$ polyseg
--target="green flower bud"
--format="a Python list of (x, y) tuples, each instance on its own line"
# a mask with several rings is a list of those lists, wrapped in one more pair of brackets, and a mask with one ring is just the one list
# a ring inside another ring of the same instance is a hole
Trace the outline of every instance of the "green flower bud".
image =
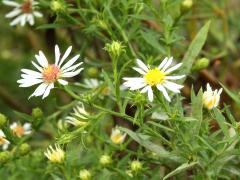
[(50, 4), (50, 7), (52, 11), (57, 12), (61, 12), (65, 11), (66, 7), (66, 6), (63, 1), (59, 0), (52, 0)]
[(34, 117), (36, 119), (42, 118), (43, 117), (43, 113), (41, 109), (37, 107), (38, 108), (34, 108), (32, 111), (32, 117)]
[(85, 169), (81, 170), (80, 171), (79, 176), (81, 180), (90, 180), (91, 178), (91, 174), (89, 170)]
[(0, 113), (0, 128), (4, 127), (5, 123), (6, 125), (7, 120), (6, 116)]
[(123, 53), (125, 52), (124, 46), (120, 43), (122, 42), (116, 41), (111, 42), (113, 43), (107, 43), (105, 46), (104, 50), (105, 50), (109, 53), (112, 58), (114, 58), (118, 57)]
[(94, 78), (98, 77), (99, 73), (98, 69), (94, 67), (91, 67), (87, 69), (87, 75), (92, 78)]
[(131, 162), (130, 167), (132, 171), (136, 173), (142, 170), (142, 166), (143, 166), (141, 162), (137, 160), (135, 160)]
[(31, 146), (28, 144), (26, 143), (24, 143), (20, 145), (19, 148), (19, 154), (23, 156), (28, 154), (31, 150)]
[(103, 166), (107, 166), (111, 164), (112, 162), (112, 158), (108, 155), (103, 155), (99, 158), (101, 159), (99, 160), (101, 165)]
[(191, 8), (193, 5), (193, 0), (183, 0), (181, 6), (182, 11), (185, 12), (183, 11), (188, 11), (190, 8), (191, 10)]
[(11, 153), (8, 151), (2, 151), (4, 152), (0, 152), (0, 164), (4, 164), (8, 162), (11, 158)]
[(138, 92), (136, 92), (134, 96), (134, 104), (142, 104), (146, 103), (146, 98), (142, 93)]
[(200, 58), (202, 59), (197, 60), (195, 64), (193, 65), (192, 70), (193, 71), (199, 71), (208, 67), (210, 62), (209, 59), (205, 58)]

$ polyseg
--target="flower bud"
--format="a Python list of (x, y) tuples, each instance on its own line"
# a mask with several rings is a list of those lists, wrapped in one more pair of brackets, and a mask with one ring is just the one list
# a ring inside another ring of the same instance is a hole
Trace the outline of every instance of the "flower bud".
[(140, 161), (136, 160), (135, 160), (131, 162), (130, 167), (132, 171), (136, 173), (142, 170), (142, 163)]
[(193, 0), (183, 0), (181, 6), (182, 11), (188, 11), (193, 5)]
[(0, 164), (4, 164), (8, 162), (11, 158), (11, 153), (8, 151), (2, 151), (4, 152), (0, 152)]
[(107, 166), (111, 164), (112, 162), (112, 158), (108, 155), (103, 155), (99, 158), (101, 159), (99, 160), (101, 165), (103, 166)]
[(87, 69), (87, 75), (92, 78), (94, 78), (98, 77), (99, 73), (98, 69), (94, 67), (91, 67)]
[(193, 71), (199, 71), (208, 67), (210, 62), (209, 59), (205, 58), (200, 58), (202, 59), (197, 60), (195, 64), (193, 65), (192, 70)]
[(125, 52), (124, 46), (122, 46), (121, 42), (117, 41), (112, 41), (112, 43), (107, 43), (105, 46), (104, 50), (105, 50), (109, 53), (112, 58), (116, 58), (120, 56), (123, 52)]
[(25, 143), (24, 143), (20, 145), (19, 150), (19, 154), (23, 156), (28, 154), (31, 150), (31, 146), (29, 144)]
[(6, 125), (7, 120), (6, 116), (0, 113), (0, 128), (4, 127), (5, 123)]
[(61, 12), (65, 11), (66, 7), (66, 5), (64, 4), (65, 3), (60, 0), (52, 0), (50, 4), (50, 7), (52, 11), (57, 12)]
[(91, 179), (91, 175), (90, 171), (86, 170), (88, 169), (82, 169), (84, 170), (80, 170), (79, 176), (81, 180), (90, 180)]
[(144, 93), (136, 92), (134, 98), (134, 104), (146, 104), (147, 100), (146, 102), (146, 97), (142, 94)]
[(33, 118), (38, 119), (43, 117), (43, 113), (41, 109), (37, 107), (36, 109), (35, 107), (32, 111), (32, 116)]

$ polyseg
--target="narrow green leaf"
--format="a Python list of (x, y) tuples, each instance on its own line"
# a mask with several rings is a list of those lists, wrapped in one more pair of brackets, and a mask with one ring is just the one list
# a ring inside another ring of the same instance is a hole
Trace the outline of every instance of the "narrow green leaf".
[(225, 118), (220, 111), (221, 110), (219, 110), (215, 108), (213, 109), (215, 117), (215, 118), (217, 121), (221, 129), (226, 137), (229, 137), (228, 129)]
[(203, 106), (202, 101), (202, 93), (203, 95), (202, 88), (198, 93), (198, 95), (197, 96), (193, 95), (194, 92), (192, 91), (191, 99), (192, 107), (192, 117), (197, 119), (197, 123), (196, 121), (195, 126), (193, 129), (194, 129), (194, 133), (198, 135), (201, 127), (202, 121), (202, 110)]
[(197, 162), (194, 162), (190, 163), (185, 163), (180, 166), (168, 174), (163, 178), (163, 180), (167, 179), (179, 173), (191, 168), (197, 164), (199, 163)]
[[(210, 21), (208, 21), (200, 30), (196, 36), (191, 43), (184, 57), (182, 62), (183, 64), (181, 68), (181, 74), (189, 75), (188, 74), (190, 73), (191, 69), (191, 68), (196, 57), (197, 57), (201, 50), (207, 38), (207, 36), (210, 24)], [(185, 81), (185, 78), (182, 79), (178, 81), (182, 83)]]
[(167, 151), (162, 147), (152, 142), (145, 138), (143, 138), (143, 135), (134, 132), (129, 129), (128, 129), (121, 127), (121, 130), (128, 134), (131, 138), (137, 142), (142, 146), (151, 151), (156, 153), (159, 157), (166, 158), (173, 161), (178, 162), (180, 161), (180, 158), (172, 154)]
[(220, 83), (224, 90), (229, 96), (229, 97), (233, 99), (236, 104), (240, 105), (240, 96), (232, 92), (225, 86), (221, 83)]
[(156, 38), (156, 36), (149, 32), (143, 32), (142, 30), (141, 34), (145, 41), (151, 46), (157, 50), (158, 50), (158, 52), (162, 54), (166, 54), (165, 50), (164, 49), (159, 43)]

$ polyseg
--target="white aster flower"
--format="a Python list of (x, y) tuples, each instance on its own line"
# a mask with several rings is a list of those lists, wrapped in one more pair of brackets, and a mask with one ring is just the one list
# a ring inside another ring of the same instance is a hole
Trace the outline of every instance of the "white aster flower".
[(19, 137), (22, 137), (23, 135), (27, 135), (31, 134), (32, 130), (31, 129), (31, 124), (29, 123), (25, 123), (23, 126), (19, 123), (14, 122), (14, 124), (13, 122), (10, 126), (11, 131), (12, 129), (13, 134)]
[(65, 157), (65, 152), (63, 151), (59, 145), (55, 144), (55, 149), (50, 145), (49, 147), (44, 154), (51, 162), (56, 163), (62, 163), (64, 161)]
[[(77, 106), (73, 109), (74, 112), (70, 115), (72, 116), (67, 116), (66, 118), (66, 122), (75, 126), (82, 126), (87, 124), (88, 122), (86, 121), (87, 120), (87, 116), (89, 116), (89, 114), (85, 109), (83, 104), (81, 104)], [(86, 120), (85, 121), (82, 121), (82, 120)]]
[(203, 103), (204, 107), (210, 110), (213, 109), (213, 108), (218, 106), (220, 101), (220, 95), (222, 92), (222, 88), (218, 90), (217, 89), (213, 91), (210, 85), (209, 86), (209, 82), (207, 85), (207, 89), (208, 90), (204, 91), (203, 96)]
[(125, 139), (127, 134), (122, 132), (121, 131), (119, 128), (120, 127), (116, 127), (112, 129), (111, 137), (110, 137), (113, 143), (116, 144), (122, 144)]
[(2, 149), (5, 150), (7, 149), (10, 144), (11, 143), (7, 140), (5, 135), (3, 131), (0, 129), (0, 146), (2, 146)]
[(24, 0), (21, 4), (17, 2), (8, 0), (4, 0), (3, 2), (4, 4), (15, 8), (4, 17), (9, 18), (14, 18), (12, 22), (10, 24), (11, 26), (15, 26), (15, 25), (19, 24), (22, 26), (24, 26), (27, 22), (31, 25), (34, 25), (34, 17), (42, 17), (42, 14), (39, 12), (35, 10), (38, 3), (39, 2), (37, 2), (33, 0)]
[(168, 58), (166, 57), (157, 68), (150, 68), (144, 64), (141, 60), (138, 59), (136, 60), (138, 67), (133, 67), (134, 70), (138, 72), (143, 76), (141, 77), (135, 77), (137, 78), (132, 77), (128, 78), (129, 77), (123, 78), (126, 82), (125, 81), (123, 85), (130, 88), (130, 90), (137, 90), (141, 89), (140, 93), (148, 93), (148, 98), (152, 103), (153, 99), (153, 89), (151, 88), (155, 87), (160, 91), (161, 91), (166, 99), (170, 102), (171, 100), (166, 90), (167, 89), (175, 93), (180, 93), (180, 89), (184, 86), (171, 82), (170, 80), (177, 80), (182, 78), (186, 76), (184, 75), (169, 76), (169, 74), (179, 68), (182, 64), (183, 63), (180, 63), (170, 68), (168, 67), (172, 64), (173, 58)]
[(62, 58), (60, 58), (60, 51), (58, 45), (56, 45), (55, 48), (55, 62), (54, 64), (50, 64), (45, 56), (42, 51), (39, 51), (39, 55), (35, 55), (35, 56), (37, 60), (38, 64), (32, 61), (32, 63), (38, 71), (35, 71), (27, 69), (22, 69), (23, 74), (20, 76), (23, 78), (17, 81), (20, 85), (20, 87), (29, 87), (38, 84), (40, 84), (34, 92), (29, 98), (33, 96), (42, 96), (43, 99), (49, 95), (50, 91), (50, 90), (54, 88), (54, 82), (58, 82), (63, 85), (67, 85), (68, 83), (67, 81), (62, 78), (68, 78), (73, 77), (79, 74), (79, 73), (84, 69), (79, 67), (82, 63), (83, 62), (78, 63), (74, 65), (74, 64), (78, 59), (80, 55), (76, 55), (63, 65), (63, 63), (65, 60), (69, 55), (72, 49), (72, 46), (69, 47), (64, 54)]
[(97, 88), (100, 84), (101, 82), (99, 80), (91, 78), (92, 79), (84, 79), (84, 83), (86, 87), (87, 88), (92, 89)]

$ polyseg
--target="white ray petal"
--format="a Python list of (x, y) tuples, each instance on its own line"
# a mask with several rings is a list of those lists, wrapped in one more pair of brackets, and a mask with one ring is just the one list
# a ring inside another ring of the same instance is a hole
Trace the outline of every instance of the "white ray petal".
[(80, 56), (81, 55), (77, 55), (75, 56), (71, 59), (65, 64), (63, 66), (61, 69), (62, 70), (66, 70), (64, 69), (68, 68), (76, 62)]
[(31, 129), (31, 124), (29, 123), (25, 123), (23, 126), (24, 130), (27, 131)]
[(26, 24), (27, 19), (27, 15), (25, 14), (23, 14), (21, 18), (20, 25), (23, 26)]
[(41, 17), (43, 17), (43, 14), (37, 11), (35, 11), (34, 10), (33, 15), (40, 18)]
[(143, 88), (140, 92), (141, 93), (146, 93), (147, 92), (150, 87), (151, 89), (151, 87), (147, 85), (147, 86)]
[(176, 70), (177, 69), (182, 66), (182, 63), (179, 63), (174, 66), (165, 71), (167, 73), (169, 73)]
[(181, 79), (185, 77), (185, 75), (179, 75), (175, 76), (165, 76), (165, 79), (170, 80), (176, 80)]
[(163, 67), (161, 70), (161, 71), (165, 72), (165, 71), (171, 64), (173, 60), (173, 57), (170, 57), (167, 62)]
[(21, 69), (22, 72), (27, 74), (28, 75), (41, 78), (42, 76), (42, 74), (36, 71), (35, 71), (28, 69)]
[(29, 99), (33, 96), (37, 96), (35, 97), (43, 95), (45, 91), (49, 84), (45, 83), (41, 83), (43, 84), (40, 84), (34, 92), (29, 98)]
[(73, 77), (79, 74), (83, 69), (84, 68), (81, 68), (76, 71), (63, 73), (61, 76), (62, 77)]
[(6, 18), (12, 18), (20, 14), (21, 12), (21, 10), (19, 9), (14, 9), (14, 10), (10, 12), (5, 15)]
[(169, 90), (176, 93), (180, 93), (180, 90), (177, 88), (175, 88), (177, 87), (172, 84), (168, 83), (164, 83), (163, 86), (167, 88)]
[(62, 79), (58, 79), (58, 82), (63, 85), (67, 85), (68, 83), (68, 82)]
[(166, 99), (167, 99), (167, 101), (171, 102), (171, 100), (165, 88), (161, 85), (157, 85), (157, 89), (161, 91)]
[(150, 71), (149, 70), (147, 66), (139, 59), (136, 60), (138, 66), (146, 72)]
[(34, 25), (34, 18), (32, 14), (28, 14), (27, 19), (29, 23), (31, 26)]
[(12, 22), (11, 20), (10, 26), (14, 26), (19, 23), (20, 23), (21, 20), (23, 15), (21, 15), (17, 16)]
[(39, 51), (39, 62), (40, 60), (39, 64), (43, 66), (41, 67), (47, 67), (48, 65), (48, 61), (46, 57), (42, 51)]
[(55, 65), (58, 66), (58, 63), (60, 59), (60, 50), (58, 45), (55, 45)]
[(7, 0), (2, 1), (3, 4), (14, 7), (18, 7), (21, 5), (19, 3)]
[(122, 79), (126, 81), (139, 82), (145, 82), (144, 78), (138, 78), (130, 77), (126, 77)]
[(31, 61), (35, 68), (36, 67), (41, 73), (43, 70), (43, 68), (41, 67), (33, 61)]
[(61, 72), (63, 73), (71, 71), (73, 71), (77, 68), (82, 64), (84, 63), (82, 62), (81, 62), (77, 64), (68, 68), (67, 68)]
[(146, 73), (146, 72), (142, 70), (142, 69), (137, 67), (133, 67), (134, 70), (143, 75), (147, 74)]
[(151, 103), (153, 100), (153, 92), (151, 87), (149, 88), (148, 89), (148, 98)]
[(164, 82), (164, 83), (169, 85), (176, 89), (180, 89), (184, 87), (183, 85), (180, 85), (173, 82), (167, 81)]
[(52, 83), (49, 85), (48, 86), (45, 91), (43, 95), (42, 99), (46, 98), (49, 94), (51, 89), (55, 88), (54, 87), (54, 83)]
[(59, 64), (59, 68), (61, 65), (64, 61), (69, 55), (71, 53), (72, 47), (71, 45), (66, 51), (61, 59), (60, 63)]
[(158, 69), (161, 69), (168, 61), (168, 57), (165, 57), (163, 61), (162, 61), (158, 67)]
[(18, 80), (17, 83), (20, 83), (19, 87), (29, 87), (43, 82), (43, 80), (41, 79), (21, 79), (23, 80)]
[(133, 83), (130, 89), (131, 90), (135, 90), (140, 89), (146, 86), (146, 83), (135, 83), (134, 85)]

